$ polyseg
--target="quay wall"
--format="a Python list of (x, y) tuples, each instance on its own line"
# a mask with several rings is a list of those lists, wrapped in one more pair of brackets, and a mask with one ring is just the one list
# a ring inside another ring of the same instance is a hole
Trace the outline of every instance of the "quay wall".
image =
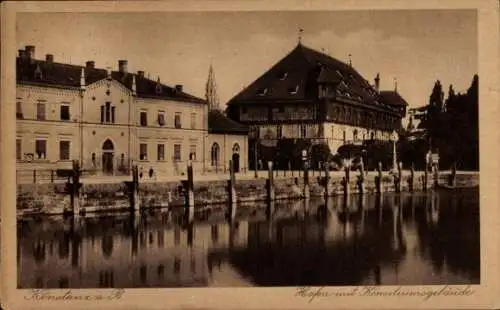
[[(71, 211), (72, 205), (72, 199), (66, 184), (19, 184), (17, 188), (17, 216), (44, 214), (60, 214)], [(119, 181), (115, 183), (109, 182), (98, 184), (82, 184), (79, 197), (80, 209), (90, 213), (95, 212), (122, 211), (131, 209), (130, 192), (125, 182)], [(184, 206), (185, 200), (182, 182), (176, 181), (168, 182), (139, 182), (138, 193), (141, 209), (158, 208), (176, 208)], [(227, 203), (229, 199), (229, 180), (197, 181), (195, 176), (193, 189), (194, 197), (194, 204), (198, 206)], [(238, 204), (244, 204), (268, 200), (267, 180), (262, 178), (240, 180), (236, 179), (234, 186)], [(275, 200), (290, 199), (300, 199), (305, 197), (304, 176), (299, 177), (279, 178), (274, 179), (272, 184), (275, 195)], [(309, 174), (309, 197), (324, 196), (327, 188), (329, 196), (342, 195), (345, 190), (343, 183), (343, 177), (336, 175), (331, 176), (327, 187), (324, 174), (321, 176)], [(455, 188), (472, 187), (479, 187), (479, 172), (474, 173), (456, 173)], [(375, 174), (368, 174), (364, 176), (363, 189), (364, 193), (371, 193), (376, 192)], [(384, 172), (381, 187), (383, 192), (392, 192), (396, 190), (394, 177)], [(351, 194), (360, 192), (358, 172), (351, 172), (348, 190)], [(424, 191), (424, 172), (414, 172), (413, 191)], [(400, 187), (400, 191), (410, 191), (410, 174), (406, 171), (403, 175)], [(443, 185), (448, 184), (449, 173), (443, 173), (439, 175), (438, 184)], [(428, 190), (436, 185), (433, 177), (429, 172), (427, 182)]]

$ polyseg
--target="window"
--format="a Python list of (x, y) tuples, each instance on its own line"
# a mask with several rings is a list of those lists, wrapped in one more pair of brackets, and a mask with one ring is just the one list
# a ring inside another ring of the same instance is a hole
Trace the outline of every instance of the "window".
[(218, 166), (219, 162), (219, 157), (220, 149), (218, 144), (216, 143), (215, 142), (212, 146), (211, 153), (211, 165), (214, 166)]
[(278, 139), (282, 138), (282, 126), (278, 126), (277, 129), (277, 137)]
[(140, 114), (140, 125), (143, 126), (147, 126), (147, 112), (143, 111), (141, 111)]
[(196, 113), (191, 113), (191, 129), (196, 129)]
[(182, 127), (181, 122), (181, 114), (180, 112), (176, 112), (174, 118), (174, 122), (175, 128), (179, 128), (178, 129)]
[(257, 95), (262, 96), (266, 95), (268, 90), (267, 88), (261, 88), (263, 89), (259, 89), (257, 92)]
[(16, 102), (16, 119), (23, 119), (22, 107), (21, 102)]
[(196, 152), (197, 146), (195, 145), (190, 145), (190, 159), (194, 161), (196, 161)]
[(69, 160), (70, 158), (70, 141), (60, 141), (59, 144), (59, 159), (62, 160)]
[(181, 161), (181, 145), (179, 144), (174, 144), (174, 161)]
[(288, 74), (286, 71), (282, 71), (281, 73), (280, 71), (279, 78), (281, 80), (285, 80)]
[(140, 143), (140, 160), (147, 160), (147, 144), (145, 143)]
[(104, 123), (105, 117), (105, 107), (103, 106), (99, 107), (101, 108), (101, 123)]
[(37, 103), (37, 120), (46, 120), (46, 114), (45, 107), (45, 103), (39, 103), (41, 102)]
[(22, 140), (20, 139), (16, 139), (16, 158), (17, 160), (21, 160), (22, 156)]
[(69, 105), (61, 105), (60, 108), (60, 119), (63, 120), (70, 120), (70, 109)]
[(346, 140), (346, 132), (344, 129), (343, 134), (343, 141), (345, 144)]
[(111, 104), (110, 102), (106, 102), (105, 106), (106, 116), (105, 114), (105, 119), (107, 123), (111, 122)]
[(164, 111), (159, 111), (158, 114), (158, 125), (162, 127), (165, 125), (165, 118)]
[(163, 144), (158, 144), (157, 147), (157, 160), (159, 161), (163, 161), (164, 159), (165, 149), (165, 145)]
[(96, 167), (97, 163), (96, 162), (96, 154), (94, 153), (92, 153), (91, 158), (93, 167)]
[(298, 90), (299, 90), (299, 86), (297, 85), (294, 87), (292, 87), (288, 88), (288, 91), (290, 95), (294, 95), (297, 94)]
[(115, 115), (116, 107), (114, 106), (112, 107), (111, 108), (111, 123), (115, 123)]
[(38, 160), (39, 159), (45, 159), (47, 154), (46, 145), (46, 140), (38, 139), (40, 140), (36, 140), (35, 147), (35, 152)]
[(307, 135), (307, 130), (306, 125), (300, 125), (300, 136), (301, 138), (305, 138)]

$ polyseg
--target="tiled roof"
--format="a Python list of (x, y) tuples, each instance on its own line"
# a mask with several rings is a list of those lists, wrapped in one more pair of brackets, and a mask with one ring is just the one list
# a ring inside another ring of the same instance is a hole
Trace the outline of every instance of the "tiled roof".
[(299, 43), (292, 51), (247, 87), (230, 100), (229, 105), (238, 104), (264, 102), (316, 101), (318, 97), (318, 83), (326, 83), (334, 86), (338, 91), (337, 95), (341, 98), (352, 101), (356, 101), (362, 104), (371, 105), (386, 109), (393, 110), (393, 107), (385, 103), (373, 86), (358, 73), (352, 66), (303, 45)]
[(400, 107), (403, 106), (408, 106), (408, 104), (400, 95), (397, 91), (380, 91), (380, 96), (382, 97), (383, 101), (392, 106)]
[(209, 133), (222, 133), (242, 135), (246, 135), (249, 131), (247, 127), (228, 118), (221, 112), (217, 110), (210, 110), (208, 114), (208, 123)]
[[(100, 80), (107, 78), (108, 75), (107, 70), (96, 68), (86, 68), (81, 66), (58, 63), (53, 63), (49, 64), (45, 61), (39, 60), (31, 60), (27, 59), (23, 61), (17, 57), (17, 79), (18, 83), (26, 83), (46, 86), (75, 88), (80, 87), (80, 79), (82, 68), (85, 68), (85, 81), (87, 85), (91, 84)], [(131, 90), (133, 77), (135, 75), (136, 83), (136, 92), (138, 97), (186, 101), (203, 104), (207, 101), (153, 80), (138, 75), (134, 73), (128, 73), (124, 74), (117, 71), (111, 71), (112, 78)], [(160, 87), (156, 88), (159, 83)]]

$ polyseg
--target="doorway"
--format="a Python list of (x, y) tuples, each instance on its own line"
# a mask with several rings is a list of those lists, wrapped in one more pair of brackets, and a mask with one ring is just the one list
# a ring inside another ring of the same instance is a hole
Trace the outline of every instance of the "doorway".
[(232, 152), (233, 150), (232, 161), (235, 174), (236, 173), (240, 172), (240, 157), (239, 153), (240, 149), (238, 144), (236, 143), (233, 147)]
[(112, 142), (108, 139), (103, 143), (102, 152), (102, 165), (103, 173), (106, 174), (113, 174), (114, 166), (113, 168), (114, 150), (114, 146)]

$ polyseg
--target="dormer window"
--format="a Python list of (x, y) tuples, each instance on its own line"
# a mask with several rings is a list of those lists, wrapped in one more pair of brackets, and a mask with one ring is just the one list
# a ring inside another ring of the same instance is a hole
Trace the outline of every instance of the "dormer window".
[(283, 72), (280, 72), (278, 76), (280, 80), (285, 80), (287, 77), (288, 73), (285, 71), (281, 71)]
[(299, 90), (299, 86), (297, 85), (294, 87), (292, 87), (288, 88), (288, 91), (290, 95), (294, 95), (297, 94), (298, 90)]
[(35, 75), (35, 79), (42, 79), (42, 72), (39, 64), (38, 64), (36, 69), (34, 73)]
[(259, 89), (257, 93), (257, 95), (262, 96), (266, 95), (268, 90), (267, 88), (261, 88), (263, 89)]
[(156, 94), (161, 94), (162, 92), (162, 88), (161, 84), (157, 84), (155, 90)]
[(158, 125), (162, 127), (165, 125), (165, 118), (164, 111), (159, 111), (158, 114)]

